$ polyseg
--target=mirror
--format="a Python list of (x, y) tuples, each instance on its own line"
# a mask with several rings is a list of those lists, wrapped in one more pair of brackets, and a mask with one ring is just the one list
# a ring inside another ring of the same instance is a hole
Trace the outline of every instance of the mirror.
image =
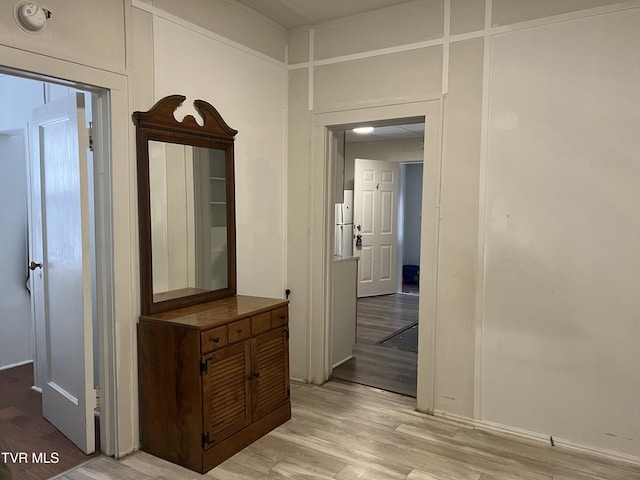
[(174, 111), (184, 102), (185, 96), (175, 95), (160, 100), (149, 112), (135, 112), (133, 117), (137, 127), (138, 173), (138, 189), (140, 236), (142, 313), (155, 313), (235, 295), (236, 291), (234, 164), (233, 143), (236, 132), (225, 123), (213, 106), (201, 100), (195, 100), (194, 105), (205, 121), (201, 127), (192, 115), (186, 116), (180, 123), (174, 116)]

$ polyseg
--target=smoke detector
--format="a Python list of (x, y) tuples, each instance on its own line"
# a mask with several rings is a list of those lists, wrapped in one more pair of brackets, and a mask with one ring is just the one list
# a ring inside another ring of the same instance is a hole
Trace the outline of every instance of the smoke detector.
[(15, 4), (14, 9), (14, 18), (19, 27), (26, 32), (32, 34), (37, 34), (42, 32), (45, 28), (47, 24), (47, 20), (51, 17), (51, 11), (41, 7), (36, 3), (24, 1), (22, 1)]

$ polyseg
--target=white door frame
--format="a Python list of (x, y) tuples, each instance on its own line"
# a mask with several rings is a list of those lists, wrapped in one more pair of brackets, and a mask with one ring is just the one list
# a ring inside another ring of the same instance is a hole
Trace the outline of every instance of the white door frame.
[(315, 114), (312, 125), (311, 206), (311, 231), (320, 233), (311, 236), (309, 355), (308, 381), (320, 384), (328, 379), (332, 371), (332, 329), (330, 311), (332, 303), (331, 280), (333, 272), (333, 201), (335, 197), (334, 172), (335, 167), (330, 160), (325, 148), (327, 131), (338, 126), (344, 128), (352, 124), (413, 117), (424, 117), (426, 125), (424, 150), (425, 154), (422, 204), (423, 218), (421, 237), (421, 290), (419, 304), (419, 345), (417, 379), (417, 408), (422, 411), (432, 412), (435, 404), (436, 316), (439, 216), (442, 138), (442, 96), (438, 95), (424, 101), (375, 107), (369, 107)]
[[(101, 417), (100, 421), (101, 449), (105, 454), (119, 456), (137, 448), (137, 408), (132, 400), (137, 394), (134, 353), (135, 349), (135, 319), (138, 313), (138, 286), (130, 269), (138, 255), (134, 223), (136, 219), (130, 215), (133, 195), (131, 180), (136, 178), (133, 163), (129, 161), (131, 150), (129, 136), (132, 126), (120, 120), (128, 117), (128, 80), (126, 75), (94, 68), (63, 60), (0, 45), (1, 73), (65, 85), (98, 94), (99, 100), (93, 113), (98, 148), (94, 153), (96, 159), (96, 203), (97, 207), (96, 228), (104, 235), (107, 231), (106, 243), (97, 246), (97, 270), (103, 281), (98, 287), (98, 330), (101, 394), (100, 407)], [(116, 351), (130, 352), (119, 364), (116, 373)], [(113, 281), (117, 275), (118, 285)]]

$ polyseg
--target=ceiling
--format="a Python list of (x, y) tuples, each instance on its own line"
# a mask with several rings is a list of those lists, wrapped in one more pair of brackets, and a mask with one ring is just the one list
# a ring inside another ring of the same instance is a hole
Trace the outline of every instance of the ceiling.
[(345, 142), (349, 143), (392, 140), (424, 138), (425, 123), (413, 123), (411, 124), (385, 126), (375, 126), (373, 132), (369, 134), (359, 134), (355, 133), (351, 130), (346, 130), (346, 135)]
[(413, 0), (236, 0), (239, 2), (261, 13), (287, 28), (292, 28), (313, 25), (351, 15), (364, 13), (409, 2)]

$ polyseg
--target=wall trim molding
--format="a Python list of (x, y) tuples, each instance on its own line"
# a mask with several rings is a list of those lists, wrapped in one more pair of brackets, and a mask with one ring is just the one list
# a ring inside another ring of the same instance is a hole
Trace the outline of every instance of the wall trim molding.
[(419, 49), (443, 45), (445, 39), (441, 39), (431, 40), (380, 49), (334, 57), (327, 59), (316, 60), (288, 65), (287, 68), (290, 70), (305, 68), (309, 68), (347, 62), (397, 53), (401, 53)]
[[(433, 416), (443, 419), (454, 421), (466, 425), (471, 426), (483, 431), (503, 435), (513, 436), (542, 443), (550, 444), (550, 436), (538, 432), (534, 432), (493, 422), (478, 419), (474, 419), (437, 409), (433, 411)], [(626, 463), (635, 466), (640, 465), (640, 457), (621, 453), (610, 450), (578, 444), (562, 438), (553, 436), (554, 446), (599, 457), (605, 459)]]
[(327, 114), (357, 110), (374, 109), (380, 107), (385, 107), (401, 105), (409, 105), (422, 102), (437, 101), (442, 100), (442, 95), (439, 93), (434, 93), (430, 94), (426, 94), (413, 96), (400, 99), (391, 99), (384, 101), (375, 101), (377, 100), (359, 103), (353, 103), (329, 104), (322, 107), (313, 109), (313, 114)]
[(9, 369), (19, 367), (27, 364), (34, 363), (32, 359), (24, 361), (23, 361), (3, 366), (0, 366), (0, 371), (8, 370)]
[[(478, 244), (476, 266), (476, 305), (474, 326), (475, 330), (474, 396), (474, 417), (480, 417), (481, 407), (482, 372), (482, 366), (484, 311), (484, 299), (485, 291), (484, 287), (486, 224), (486, 194), (487, 178), (489, 115), (489, 106), (491, 48), (492, 44), (490, 36), (485, 36), (483, 51), (483, 70), (482, 89), (480, 161), (479, 166), (478, 219)], [(491, 22), (493, 5), (492, 0), (486, 0), (485, 7), (485, 30), (490, 28)]]
[[(438, 46), (445, 46), (451, 43), (482, 37), (488, 37), (517, 30), (526, 29), (556, 23), (579, 19), (602, 14), (618, 12), (636, 8), (640, 8), (640, 0), (629, 0), (620, 3), (587, 9), (526, 21), (504, 26), (492, 27), (490, 23), (486, 24), (484, 29), (462, 34), (448, 35), (445, 27), (445, 34), (442, 38), (417, 42), (374, 50), (334, 57), (326, 59), (290, 64), (285, 67), (290, 70), (316, 67), (358, 60)], [(141, 0), (133, 0), (135, 7)]]
[(283, 62), (251, 48), (206, 29), (186, 20), (176, 16), (170, 13), (147, 4), (140, 0), (132, 0), (132, 7), (136, 8), (173, 23), (213, 40), (217, 41), (235, 49), (282, 68), (286, 70), (286, 64)]

